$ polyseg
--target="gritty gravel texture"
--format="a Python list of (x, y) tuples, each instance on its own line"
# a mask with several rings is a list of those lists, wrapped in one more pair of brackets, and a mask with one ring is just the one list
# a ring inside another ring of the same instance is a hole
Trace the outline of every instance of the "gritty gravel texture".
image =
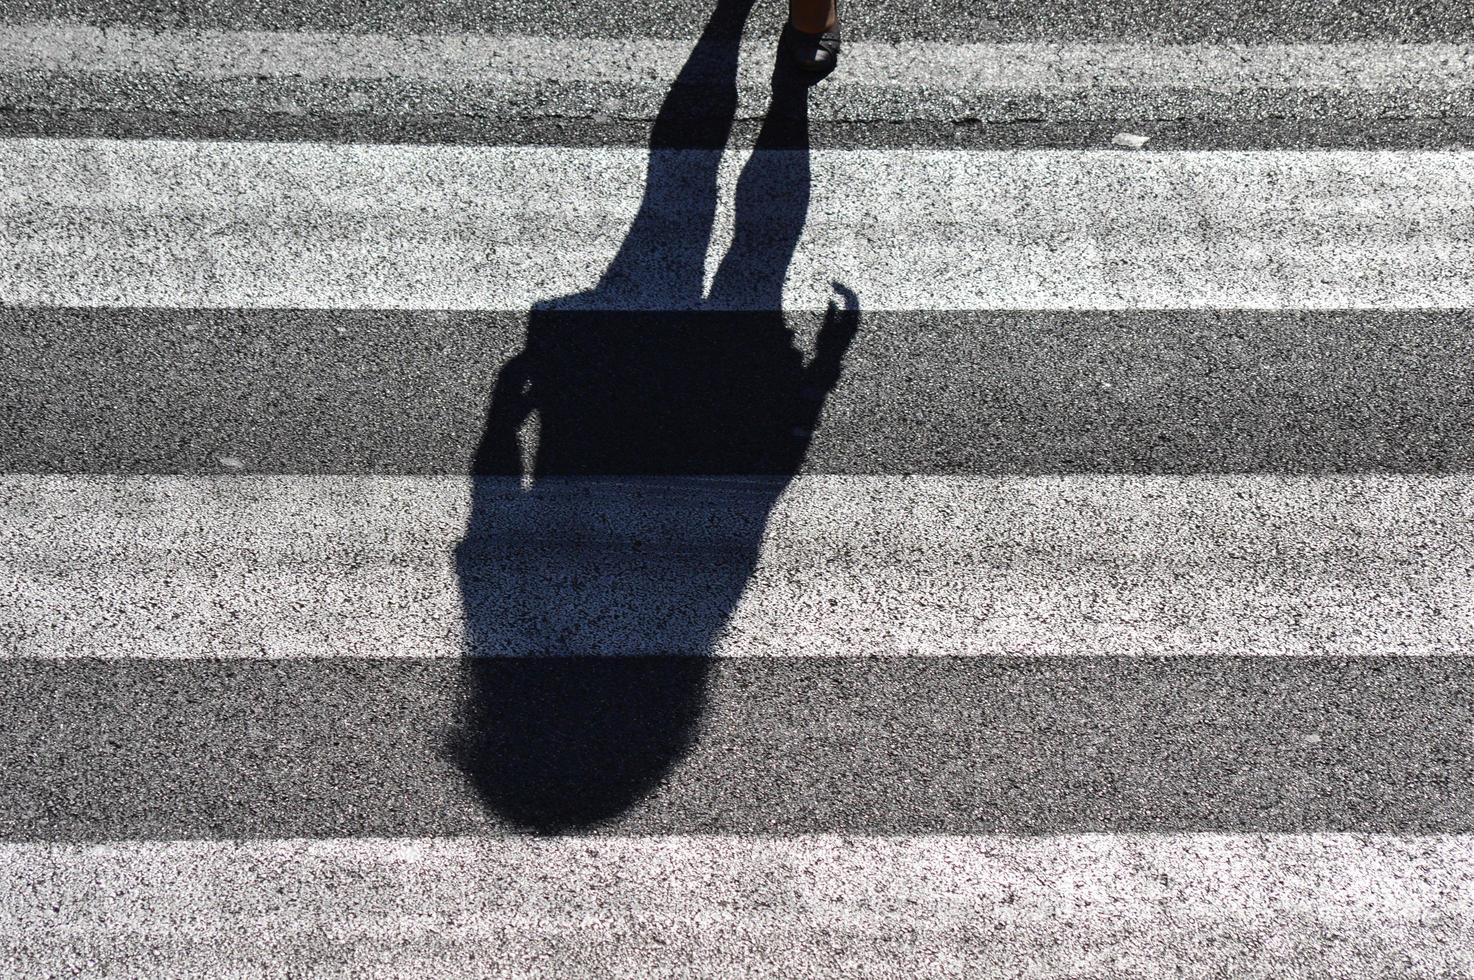
[[(739, 64), (705, 49), (670, 88), (691, 48), (690, 37), (593, 37), (580, 45), (577, 59), (564, 59), (562, 34), (416, 34), (409, 28), (374, 35), (288, 29), (250, 31), (23, 21), (0, 26), (0, 134), (21, 135), (548, 145), (708, 145), (721, 140), (730, 112), (738, 119), (733, 145), (744, 145), (765, 110), (774, 55), (772, 35), (759, 23), (747, 32)], [(1229, 34), (1171, 46), (1126, 32), (1024, 40), (996, 30), (980, 30), (953, 44), (925, 31), (908, 41), (850, 39), (840, 83), (816, 86), (806, 98), (814, 147), (1096, 147), (1121, 130), (1150, 135), (1154, 149), (1467, 146), (1474, 109), (1474, 53), (1455, 36), (1410, 43), (1402, 33), (1336, 36), (1313, 44), (1290, 34)], [(650, 128), (663, 99), (665, 113), (682, 117), (680, 127)], [(736, 102), (724, 94), (735, 78)]]
[[(92, 113), (235, 118), (241, 115), (280, 119), (281, 125), (322, 126), (335, 119), (347, 125), (359, 117), (398, 119), (408, 128), (442, 117), (511, 127), (516, 120), (558, 119), (595, 122), (652, 120), (669, 80), (647, 83), (531, 79), (515, 86), (492, 80), (452, 85), (412, 79), (314, 79), (249, 77), (199, 80), (150, 74), (123, 80), (110, 74), (76, 76), (53, 71), (34, 71), (3, 82), (6, 115)], [(1032, 125), (1046, 118), (1057, 123), (1136, 118), (1160, 126), (1173, 123), (1251, 125), (1264, 119), (1287, 119), (1315, 126), (1332, 120), (1350, 139), (1357, 128), (1374, 127), (1384, 120), (1445, 119), (1466, 124), (1474, 112), (1470, 86), (1444, 88), (1441, 79), (1410, 77), (1397, 84), (1367, 90), (1310, 80), (1298, 85), (1290, 69), (1274, 85), (1201, 71), (1207, 78), (1171, 77), (1158, 84), (1100, 88), (1081, 78), (1057, 87), (1036, 86), (1025, 80), (977, 91), (939, 77), (936, 87), (903, 88), (871, 82), (825, 92), (810, 99), (810, 119), (819, 126), (861, 122), (883, 124), (928, 123)], [(765, 87), (752, 83), (740, 91), (739, 118), (760, 121), (769, 96)], [(1463, 83), (1474, 65), (1453, 65)], [(697, 124), (708, 118), (693, 104), (689, 115)]]
[[(1468, 478), (1078, 477), (1074, 478), (802, 477), (770, 508), (753, 480), (548, 479), (529, 494), (513, 479), (350, 477), (81, 478), (71, 475), (0, 480), (0, 657), (461, 657), (469, 647), (488, 655), (679, 653), (728, 657), (1192, 655), (1460, 655), (1474, 647), (1474, 486)], [(474, 578), (460, 578), (453, 556), (473, 516)]]
[[(555, 840), (409, 839), (0, 847), (0, 869), (16, 885), (0, 897), (0, 952), (25, 973), (257, 974), (287, 963), (314, 976), (659, 975), (1170, 975), (1176, 970), (1213, 976), (1232, 955), (1237, 976), (1285, 978), (1328, 975), (1462, 976), (1474, 970), (1469, 943), (1471, 842), (1466, 838), (1390, 838), (1375, 835), (944, 837), (699, 837)], [(39, 932), (55, 938), (42, 956), (30, 938)]]
[[(1413, 312), (864, 312), (801, 469), (810, 473), (936, 474), (1461, 472), (1474, 463), (1474, 321), (1466, 310)], [(484, 427), (488, 393), (507, 360), (526, 343), (526, 315), (458, 312), (12, 309), (0, 312), (8, 353), (0, 368), (0, 408), (12, 434), (0, 443), (0, 471), (41, 473), (221, 473), (219, 457), (237, 457), (251, 473), (466, 473)], [(786, 314), (776, 335), (764, 314), (568, 314), (543, 317), (539, 325), (592, 369), (632, 381), (629, 394), (649, 394), (626, 419), (636, 430), (656, 432), (672, 416), (735, 417), (756, 431), (789, 396), (777, 367), (788, 363), (790, 344), (811, 352), (820, 314)], [(651, 446), (634, 472), (746, 472), (747, 458), (717, 434), (693, 434), (675, 457)], [(607, 433), (610, 422), (585, 405), (577, 429)], [(701, 344), (638, 345), (655, 334), (670, 338), (700, 336)], [(581, 445), (594, 436), (560, 428), (546, 439)], [(573, 458), (560, 471), (583, 471)]]
[[(286, 32), (193, 32), (36, 25), (0, 29), (0, 103), (11, 117), (109, 114), (133, 118), (141, 128), (151, 115), (192, 119), (251, 117), (305, 127), (396, 119), (409, 129), (439, 118), (514, 128), (540, 120), (649, 122), (661, 108), (696, 122), (712, 122), (728, 111), (745, 120), (761, 119), (769, 99), (774, 56), (772, 39), (750, 39), (736, 61), (699, 55), (682, 71), (692, 47), (688, 40), (590, 40), (574, 64), (561, 64), (558, 38), (509, 36), (397, 36)], [(1248, 124), (1266, 120), (1338, 126), (1349, 140), (1357, 129), (1389, 120), (1468, 120), (1474, 112), (1474, 48), (1461, 44), (1216, 44), (1173, 46), (1120, 42), (946, 44), (855, 42), (846, 48), (843, 84), (817, 85), (806, 95), (807, 115), (815, 124), (874, 123), (1034, 124), (1136, 119), (1154, 124)], [(722, 97), (723, 87), (735, 85), (735, 108)]]
[[(744, 66), (707, 51), (734, 76), (692, 77), (655, 113), (706, 11), (691, 3), (0, 1), (0, 573), (0, 923), (0, 961), (25, 974), (1069, 975), (1469, 976), (1474, 720), (1468, 473), (1474, 467), (1469, 160), (1470, 145), (1474, 8), (1462, 0), (845, 3), (847, 67), (807, 97), (810, 128), (778, 123), (739, 184), (766, 97), (765, 53), (784, 11), (772, 0), (753, 14)], [(464, 658), (475, 653), (656, 651), (718, 656)], [(720, 290), (705, 296), (702, 264), (736, 237)], [(486, 407), (495, 379), (537, 424)], [(835, 278), (859, 297), (820, 328)], [(1142, 150), (1106, 150), (1120, 133), (1149, 138)]]
[[(1311, 0), (1266, 0), (1248, 6), (1205, 0), (1135, 0), (1106, 4), (1091, 0), (991, 0), (985, 5), (959, 0), (936, 3), (845, 3), (845, 27), (855, 39), (968, 41), (986, 37), (1008, 40), (1065, 40), (1127, 38), (1170, 43), (1228, 39), (1320, 42), (1357, 39), (1460, 40), (1474, 39), (1474, 14), (1463, 0), (1431, 0), (1414, 4), (1395, 0), (1352, 0), (1333, 4)], [(2, 17), (10, 22), (55, 17), (92, 23), (204, 28), (311, 29), (386, 32), (510, 32), (568, 37), (695, 37), (711, 8), (672, 0), (553, 8), (530, 0), (437, 0), (409, 5), (382, 0), (258, 0), (224, 5), (206, 0), (172, 0), (168, 4), (130, 0), (7, 0)], [(748, 29), (775, 35), (785, 10), (779, 2), (756, 4)]]
[(1366, 832), (1403, 834), (1474, 833), (1474, 660), (1467, 658), (1202, 658), (860, 659), (374, 660), (0, 661), (0, 766), (11, 776), (0, 810), (0, 837), (12, 840), (86, 840), (459, 834), (527, 828), (563, 832), (791, 834), (799, 833)]
[(0, 201), (0, 245), (10, 250), (12, 275), (0, 288), (0, 300), (21, 305), (525, 310), (537, 302), (564, 309), (825, 309), (839, 283), (862, 309), (1460, 309), (1474, 304), (1474, 243), (1469, 240), (1474, 156), (1460, 153), (1295, 152), (1142, 154), (1121, 150), (979, 153), (905, 150), (804, 153), (795, 149), (724, 155), (713, 151), (376, 146), (88, 140), (19, 140), (0, 143), (10, 189)]
[[(810, 127), (810, 146), (816, 150), (944, 147), (965, 150), (1104, 148), (1120, 132), (1151, 134), (1141, 153), (1188, 150), (1348, 149), (1371, 150), (1447, 150), (1474, 147), (1474, 117), (1454, 116), (1434, 118), (1277, 119), (1105, 118), (1067, 123), (1041, 119), (964, 119), (934, 122), (887, 120), (818, 121)], [(598, 115), (580, 118), (479, 116), (458, 114), (383, 114), (370, 111), (347, 113), (212, 112), (0, 110), (0, 137), (87, 137), (390, 143), (576, 147), (649, 146), (652, 131), (648, 119), (620, 120)], [(697, 120), (659, 145), (677, 148), (710, 144), (710, 125)], [(731, 129), (730, 146), (752, 147), (760, 122), (740, 119)]]

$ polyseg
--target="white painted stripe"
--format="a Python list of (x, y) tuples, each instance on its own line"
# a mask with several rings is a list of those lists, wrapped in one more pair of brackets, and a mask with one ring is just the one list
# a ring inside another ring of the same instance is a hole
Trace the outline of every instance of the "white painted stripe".
[[(775, 505), (754, 481), (547, 481), (526, 495), (511, 480), (487, 487), (476, 518), (483, 537), (478, 623), (484, 653), (707, 653), (729, 657), (1104, 655), (1464, 655), (1474, 648), (1474, 477), (864, 477), (810, 476), (795, 480)], [(459, 657), (466, 651), (466, 614), (453, 554), (470, 517), (468, 482), (458, 478), (372, 477), (5, 477), (0, 483), (0, 657)]]
[(1474, 968), (1474, 838), (1337, 835), (1091, 835), (1032, 837), (758, 837), (391, 839), (0, 845), (0, 872), (12, 886), (0, 891), (0, 952), (18, 973), (30, 975), (239, 975), (291, 965), (293, 972), (392, 975), (817, 975), (1157, 975), (1179, 972), (1266, 976), (1470, 975)]
[[(743, 206), (747, 237), (715, 272), (734, 235), (733, 190), (744, 154), (655, 153), (649, 197), (634, 229), (650, 153), (624, 149), (367, 146), (19, 139), (0, 141), (0, 244), (8, 264), (0, 302), (22, 305), (226, 307), (521, 309), (559, 296), (563, 306), (602, 308), (775, 308), (824, 308), (836, 280), (856, 291), (865, 309), (1393, 309), (1474, 307), (1473, 155), (1454, 152), (1200, 152), (1141, 154), (1105, 151), (832, 151), (812, 153), (812, 198), (792, 263), (784, 261), (803, 210), (798, 153), (756, 153)], [(714, 175), (718, 183), (714, 236), (708, 243), (699, 206)], [(701, 297), (702, 257), (711, 294)]]

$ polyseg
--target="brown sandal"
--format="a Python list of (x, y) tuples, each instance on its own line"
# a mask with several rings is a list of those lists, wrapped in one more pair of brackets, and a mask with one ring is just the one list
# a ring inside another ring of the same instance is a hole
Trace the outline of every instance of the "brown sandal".
[(816, 73), (826, 73), (833, 70), (837, 63), (841, 47), (841, 27), (836, 4), (836, 17), (834, 25), (823, 33), (815, 34), (800, 31), (794, 27), (791, 20), (786, 22), (784, 28), (783, 43), (797, 67), (805, 71)]

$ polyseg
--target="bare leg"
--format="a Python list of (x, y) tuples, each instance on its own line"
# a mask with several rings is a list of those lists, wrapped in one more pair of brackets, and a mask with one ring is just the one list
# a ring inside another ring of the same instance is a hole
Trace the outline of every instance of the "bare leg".
[(820, 34), (830, 29), (835, 25), (837, 18), (836, 0), (789, 0), (790, 18), (795, 28), (803, 33)]

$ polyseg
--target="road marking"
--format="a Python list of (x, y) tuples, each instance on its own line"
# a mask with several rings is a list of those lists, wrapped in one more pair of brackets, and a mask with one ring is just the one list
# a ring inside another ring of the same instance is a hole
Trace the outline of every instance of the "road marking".
[(1, 142), (0, 244), (10, 263), (0, 302), (33, 306), (88, 306), (524, 309), (547, 299), (567, 309), (823, 308), (839, 280), (869, 309), (1404, 309), (1474, 307), (1474, 243), (1470, 239), (1474, 154), (1447, 152), (1270, 151), (1133, 154), (1116, 151), (846, 151), (757, 153), (738, 215), (732, 203), (743, 154), (607, 149), (370, 146), (18, 139)]
[[(680, 653), (728, 657), (1190, 655), (1459, 656), (1474, 646), (1474, 547), (1466, 527), (1474, 492), (1470, 477), (800, 477), (775, 501), (762, 480), (554, 480), (524, 494), (515, 481), (484, 481), (474, 518), (466, 479), (395, 477), (7, 477), (0, 481), (0, 586), (9, 598), (0, 610), (3, 658), (462, 657), (470, 621), (479, 632), (477, 651), (491, 655)], [(473, 583), (458, 577), (454, 554), (474, 520)]]
[(276, 840), (0, 846), (0, 867), (11, 886), (0, 899), (0, 948), (22, 973), (235, 974), (285, 962), (305, 971), (483, 976), (490, 963), (504, 972), (643, 975), (673, 971), (811, 973), (816, 962), (839, 955), (852, 972), (916, 975), (945, 963), (968, 975), (1153, 974), (1180, 969), (1214, 971), (1232, 950), (1272, 952), (1276, 973), (1313, 963), (1317, 972), (1367, 976), (1407, 970), (1461, 976), (1474, 970), (1474, 955), (1465, 939), (1474, 916), (1474, 836), (1392, 838), (1374, 835), (1088, 835), (949, 837), (755, 837)]

